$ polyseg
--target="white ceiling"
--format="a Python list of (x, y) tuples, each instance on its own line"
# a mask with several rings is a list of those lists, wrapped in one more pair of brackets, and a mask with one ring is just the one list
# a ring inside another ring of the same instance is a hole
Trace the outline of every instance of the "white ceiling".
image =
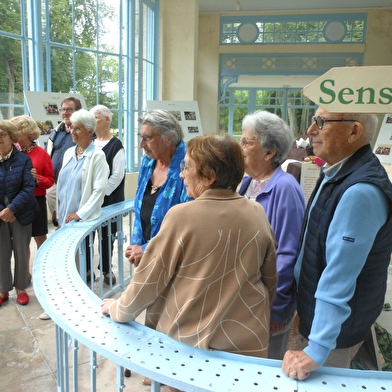
[(353, 10), (361, 8), (388, 8), (392, 9), (392, 0), (199, 0), (199, 13), (223, 13), (243, 11), (282, 11), (305, 10), (326, 10), (333, 11), (337, 9), (348, 9)]

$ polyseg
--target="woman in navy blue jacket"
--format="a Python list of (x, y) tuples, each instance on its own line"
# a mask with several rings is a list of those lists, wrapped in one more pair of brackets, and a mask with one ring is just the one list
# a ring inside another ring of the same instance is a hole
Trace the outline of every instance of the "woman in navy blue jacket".
[[(38, 205), (34, 196), (35, 180), (31, 173), (32, 165), (30, 157), (20, 151), (12, 144), (18, 142), (18, 132), (16, 126), (9, 120), (0, 121), (0, 249), (0, 307), (9, 297), (9, 291), (16, 287), (17, 302), (22, 305), (27, 305), (30, 299), (25, 289), (30, 285), (31, 277), (29, 270), (29, 248), (31, 237), (31, 224), (38, 210)], [(14, 256), (14, 276), (12, 276), (11, 263), (12, 252)]]

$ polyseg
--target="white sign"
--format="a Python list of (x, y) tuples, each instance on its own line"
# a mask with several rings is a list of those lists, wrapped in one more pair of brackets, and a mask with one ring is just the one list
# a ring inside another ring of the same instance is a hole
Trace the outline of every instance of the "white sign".
[(30, 91), (24, 91), (24, 94), (30, 115), (37, 123), (41, 130), (41, 136), (50, 133), (50, 129), (54, 129), (61, 120), (61, 114), (59, 109), (61, 109), (61, 102), (66, 98), (71, 96), (80, 100), (83, 108), (86, 108), (85, 100), (83, 96), (79, 94), (61, 93), (42, 92)]
[(304, 193), (305, 201), (306, 205), (309, 200), (310, 196), (314, 189), (317, 181), (320, 175), (320, 168), (318, 165), (308, 162), (310, 163), (302, 163), (300, 181), (300, 185)]
[(197, 101), (147, 101), (148, 110), (157, 109), (162, 109), (166, 110), (170, 112), (176, 117), (180, 124), (184, 133), (184, 141), (187, 142), (192, 138), (198, 136), (203, 136), (201, 121), (198, 105)]
[(333, 68), (303, 88), (302, 93), (322, 108), (330, 112), (334, 112), (390, 113), (392, 112), (392, 66), (365, 66), (363, 67), (349, 67)]
[(387, 172), (389, 177), (392, 182), (392, 114), (385, 114), (380, 129), (373, 151), (383, 165)]

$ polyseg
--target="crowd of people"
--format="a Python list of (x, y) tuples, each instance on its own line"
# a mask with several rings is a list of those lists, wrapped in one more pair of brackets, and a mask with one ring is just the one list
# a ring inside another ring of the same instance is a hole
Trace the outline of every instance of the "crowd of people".
[[(132, 279), (119, 298), (106, 298), (101, 305), (102, 314), (117, 322), (133, 321), (142, 311), (146, 311), (146, 325), (183, 342), (199, 348), (281, 360), (284, 373), (292, 379), (304, 380), (320, 366), (348, 367), (369, 333), (383, 306), (392, 247), (392, 184), (370, 145), (377, 130), (377, 116), (373, 114), (349, 113), (330, 113), (319, 107), (307, 131), (315, 155), (324, 162), (315, 188), (306, 206), (303, 192), (296, 178), (281, 168), (293, 144), (293, 135), (288, 125), (276, 115), (263, 110), (247, 115), (243, 118), (241, 140), (215, 134), (192, 138), (186, 145), (183, 132), (176, 116), (165, 110), (151, 110), (139, 119), (140, 147), (144, 153), (140, 168), (134, 206), (134, 222), (131, 240), (124, 254), (135, 269)], [(51, 133), (46, 151), (35, 143), (40, 131), (32, 118), (24, 115), (0, 122), (0, 219), (0, 307), (9, 297), (9, 292), (15, 288), (18, 304), (28, 304), (30, 241), (33, 236), (38, 247), (45, 241), (48, 231), (47, 204), (54, 224), (60, 228), (72, 221), (95, 219), (100, 216), (102, 207), (124, 200), (125, 154), (123, 144), (109, 132), (113, 114), (106, 106), (98, 105), (88, 111), (82, 108), (79, 100), (70, 96), (61, 103), (62, 122)], [(101, 275), (108, 286), (117, 283), (112, 268), (113, 244), (117, 226), (112, 222), (102, 233)], [(295, 317), (298, 316), (301, 347), (288, 351), (288, 341)], [(94, 280), (94, 264), (86, 241), (86, 280)], [(10, 267), (13, 254), (15, 267), (13, 275)]]

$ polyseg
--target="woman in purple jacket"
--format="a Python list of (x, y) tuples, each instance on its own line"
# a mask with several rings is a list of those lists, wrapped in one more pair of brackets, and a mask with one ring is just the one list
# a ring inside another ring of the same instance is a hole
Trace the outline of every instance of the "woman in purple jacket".
[(269, 350), (269, 358), (276, 359), (282, 359), (286, 350), (292, 324), (294, 320), (296, 305), (293, 285), (294, 281), (293, 273), (305, 209), (304, 194), (295, 177), (283, 171), (281, 165), (286, 158), (292, 145), (293, 135), (287, 124), (276, 115), (265, 111), (258, 111), (246, 116), (242, 123), (242, 136), (240, 142), (244, 155), (246, 176), (243, 180), (239, 190), (240, 194), (259, 203), (264, 207), (269, 221), (274, 231), (277, 243), (277, 261), (278, 283), (275, 302), (272, 309), (270, 329), (271, 335)]

